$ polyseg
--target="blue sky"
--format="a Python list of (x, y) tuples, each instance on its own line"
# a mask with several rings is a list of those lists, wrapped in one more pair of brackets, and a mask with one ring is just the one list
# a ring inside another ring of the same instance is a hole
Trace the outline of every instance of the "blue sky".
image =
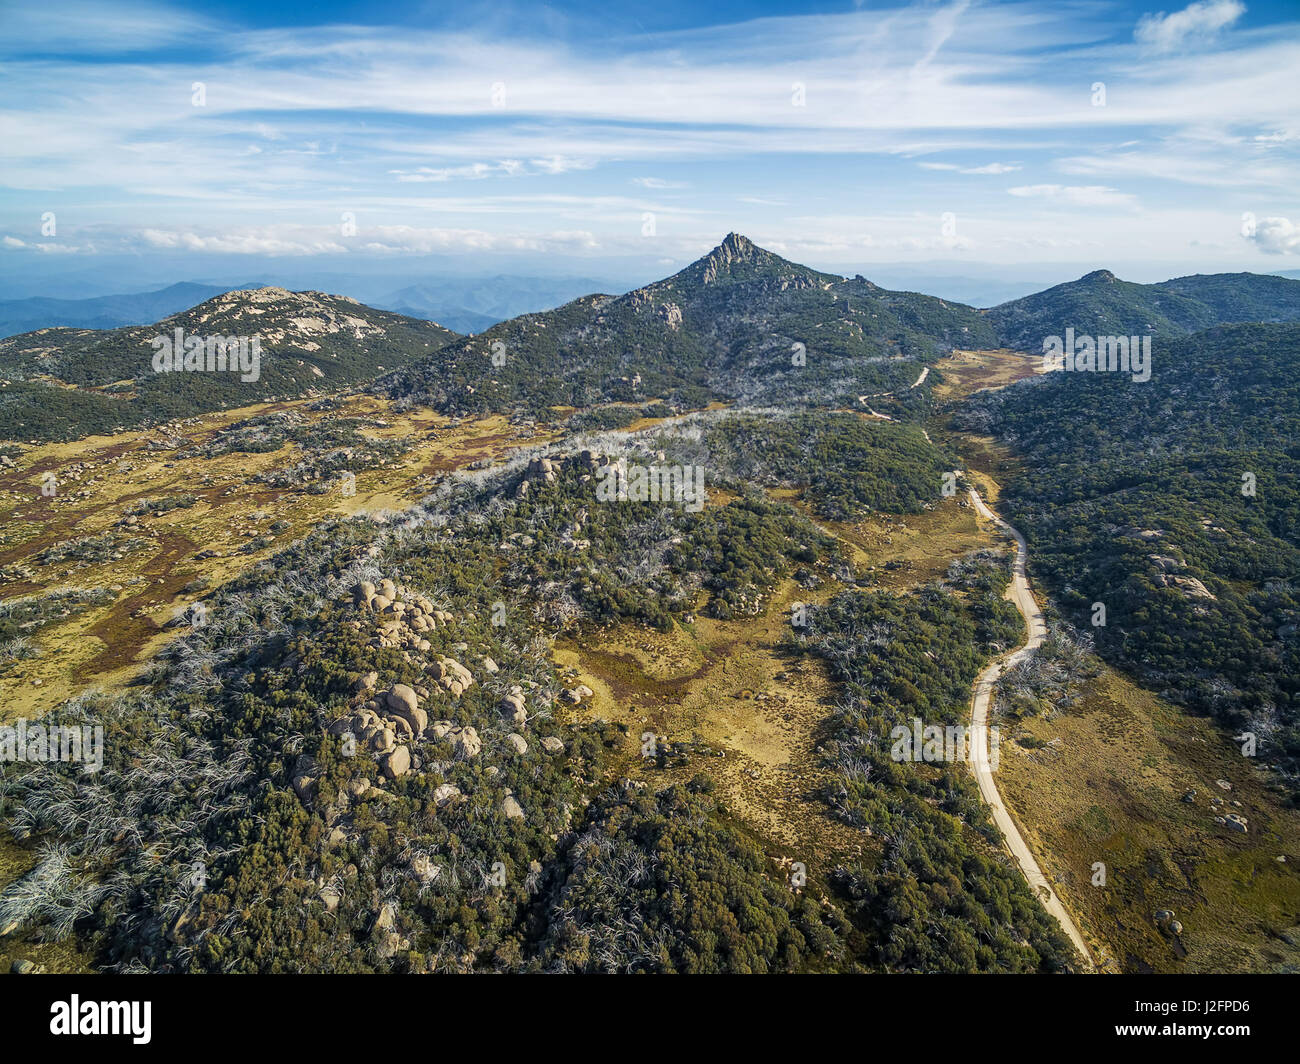
[(873, 264), (910, 262), (966, 274), (984, 267), (1027, 274), (1046, 263), (1132, 274), (1300, 267), (1300, 17), (1294, 4), (1215, 0), (1165, 6), (1127, 3), (593, 3), (450, 5), (411, 3), (16, 3), (0, 10), (0, 262), (4, 270), (92, 270), (123, 255), (165, 258), (187, 277), (293, 260), (337, 272), (442, 260), (574, 273), (616, 262), (647, 277), (670, 271), (736, 229), (782, 254), (820, 267), (870, 275)]

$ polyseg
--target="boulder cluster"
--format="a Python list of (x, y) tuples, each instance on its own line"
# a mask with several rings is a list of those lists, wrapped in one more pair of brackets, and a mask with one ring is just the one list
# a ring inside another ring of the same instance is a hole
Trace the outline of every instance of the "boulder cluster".
[[(424, 738), (449, 740), (458, 759), (467, 760), (477, 757), (482, 750), (482, 742), (475, 728), (444, 720), (429, 721), (428, 712), (419, 702), (430, 697), (430, 689), (398, 683), (381, 692), (374, 692), (378, 674), (371, 672), (362, 677), (357, 686), (361, 696), (372, 695), (351, 713), (334, 722), (329, 731), (336, 735), (351, 734), (359, 746), (373, 753), (387, 778), (396, 779), (419, 766), (410, 745)], [(429, 667), (454, 695), (475, 682), (466, 669), (454, 660), (445, 658)]]
[(467, 668), (455, 659), (447, 657), (441, 657), (428, 666), (428, 674), (439, 684), (454, 697), (458, 697), (471, 688), (475, 682), (474, 678)]
[(581, 479), (585, 480), (596, 473), (600, 468), (611, 464), (611, 459), (607, 456), (588, 450), (584, 450), (570, 459), (579, 471)]
[[(1241, 814), (1228, 811), (1228, 800), (1218, 796), (1212, 796), (1209, 800), (1209, 810), (1213, 816), (1213, 822), (1230, 830), (1244, 834), (1249, 832), (1249, 819)], [(1195, 804), (1198, 792), (1193, 788), (1188, 788), (1181, 797), (1181, 801), (1187, 804)], [(1216, 779), (1215, 783), (1218, 788), (1225, 791), (1233, 791), (1232, 783), (1225, 779)], [(1240, 800), (1231, 799), (1231, 805), (1238, 808), (1244, 808)]]
[(584, 450), (579, 453), (562, 459), (536, 458), (530, 461), (515, 491), (516, 498), (527, 497), (532, 483), (550, 484), (555, 482), (565, 467), (578, 470), (580, 481), (586, 482), (603, 467), (611, 464), (611, 458), (590, 450)]
[(503, 715), (514, 725), (519, 728), (527, 728), (528, 715), (525, 706), (526, 699), (522, 687), (515, 684), (499, 703), (499, 708)]
[[(423, 663), (425, 680), (420, 684), (395, 683), (381, 690), (378, 673), (372, 670), (357, 679), (351, 711), (334, 721), (327, 730), (337, 736), (351, 736), (359, 750), (373, 755), (386, 778), (394, 780), (423, 767), (417, 745), (423, 740), (447, 740), (456, 760), (474, 760), (483, 751), (483, 740), (474, 727), (443, 719), (430, 720), (429, 701), (443, 696), (458, 699), (477, 684), (470, 669), (453, 657), (442, 654), (425, 659), (407, 653), (409, 663)], [(423, 634), (455, 621), (452, 614), (436, 608), (423, 596), (409, 594), (388, 578), (377, 583), (362, 581), (353, 588), (353, 598), (360, 610), (375, 616), (375, 646), (397, 647), (422, 652), (433, 649)], [(520, 756), (528, 752), (528, 742), (520, 732), (527, 730), (528, 715), (523, 687), (514, 684), (499, 705), (513, 729), (503, 737), (504, 749)], [(444, 783), (435, 791), (435, 800), (441, 805), (460, 795), (458, 787)], [(541, 741), (542, 748), (551, 755), (564, 751), (563, 741), (549, 736)], [(489, 656), (481, 659), (483, 671), (494, 675), (500, 668)], [(314, 778), (294, 782), (300, 794), (308, 793)], [(446, 763), (429, 766), (445, 771)]]
[[(405, 648), (403, 658), (424, 673), (416, 682), (380, 685), (378, 671), (369, 671), (357, 679), (349, 709), (328, 726), (328, 732), (345, 740), (353, 753), (374, 758), (379, 770), (374, 779), (356, 778), (328, 802), (331, 845), (345, 838), (346, 812), (352, 801), (382, 794), (385, 780), (396, 781), (413, 772), (428, 771), (443, 777), (456, 762), (473, 761), (485, 755), (485, 743), (497, 753), (522, 757), (528, 753), (526, 697), (522, 685), (512, 686), (499, 703), (509, 727), (482, 737), (476, 727), (446, 719), (430, 719), (430, 701), (457, 700), (477, 684), (474, 674), (458, 659), (434, 652), (424, 634), (455, 621), (450, 613), (434, 608), (424, 596), (410, 594), (387, 578), (376, 583), (360, 582), (352, 590), (353, 601), (368, 621), (347, 621), (361, 631), (373, 618), (376, 634), (372, 645)], [(319, 768), (307, 758), (300, 758), (292, 774), (293, 789), (305, 803), (317, 806)], [(431, 797), (441, 807), (464, 796), (460, 786), (439, 781)], [(504, 791), (500, 806), (506, 818), (523, 818), (525, 812), (508, 789)], [(549, 736), (533, 740), (549, 755), (563, 754), (566, 745), (560, 738)], [(431, 760), (426, 742), (446, 742), (451, 748), (450, 760)], [(489, 656), (481, 656), (481, 670), (490, 676), (501, 671)], [(487, 778), (497, 778), (501, 769), (490, 764), (482, 771)], [(463, 642), (451, 647), (458, 652), (469, 649)]]
[(1149, 554), (1148, 558), (1159, 572), (1154, 576), (1154, 581), (1158, 586), (1174, 588), (1190, 598), (1200, 598), (1215, 600), (1216, 596), (1206, 588), (1202, 581), (1185, 573), (1186, 565), (1181, 559), (1165, 554)]
[(1242, 833), (1248, 833), (1248, 822), (1247, 818), (1239, 814), (1233, 813), (1228, 813), (1223, 816), (1214, 818), (1215, 822), (1224, 825), (1230, 830)]
[(451, 623), (455, 619), (451, 613), (437, 608), (424, 596), (408, 594), (390, 579), (384, 579), (377, 585), (368, 581), (362, 581), (353, 589), (354, 601), (364, 610), (374, 615), (372, 645), (379, 647), (395, 647), (426, 651), (431, 647), (425, 634)]
[[(521, 731), (527, 730), (528, 716), (524, 691), (519, 685), (513, 685), (499, 703), (499, 710), (509, 723)], [(528, 746), (526, 739), (517, 732), (512, 732), (506, 736), (506, 742), (516, 753), (521, 755), (527, 752)], [(548, 736), (540, 740), (541, 748), (552, 755), (564, 751), (564, 743), (558, 737)]]
[(593, 697), (594, 693), (590, 687), (584, 684), (581, 684), (573, 688), (564, 690), (561, 695), (561, 699), (573, 705), (578, 705), (585, 699), (589, 699)]
[(559, 474), (560, 466), (549, 458), (536, 458), (530, 462), (515, 492), (516, 498), (526, 498), (530, 489), (530, 484), (538, 482), (549, 484), (554, 482)]

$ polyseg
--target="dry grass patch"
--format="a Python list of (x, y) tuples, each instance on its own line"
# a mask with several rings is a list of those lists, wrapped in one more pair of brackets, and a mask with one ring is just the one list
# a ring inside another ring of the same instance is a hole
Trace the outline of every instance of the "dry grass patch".
[[(816, 793), (829, 778), (816, 752), (822, 729), (833, 709), (835, 690), (822, 664), (815, 659), (789, 657), (780, 650), (793, 601), (814, 601), (827, 595), (806, 593), (787, 580), (764, 617), (726, 621), (700, 617), (667, 633), (626, 625), (602, 634), (591, 644), (562, 643), (555, 652), (558, 663), (572, 668), (597, 694), (582, 711), (586, 717), (602, 717), (627, 727), (626, 754), (616, 771), (661, 786), (702, 773), (714, 779), (728, 808), (763, 840), (775, 857), (806, 863), (811, 877), (822, 879), (839, 863), (871, 844), (862, 834), (833, 819)], [(640, 754), (646, 732), (670, 743), (694, 745), (686, 761), (661, 768)]]
[[(5, 582), (4, 601), (70, 587), (111, 589), (112, 602), (56, 619), (32, 634), (41, 656), (0, 665), (0, 688), (6, 696), (0, 717), (39, 716), (88, 686), (111, 688), (124, 684), (170, 635), (163, 627), (192, 602), (301, 537), (327, 517), (407, 509), (426, 494), (434, 474), (502, 456), (514, 446), (540, 444), (550, 437), (516, 430), (501, 416), (458, 424), (426, 411), (396, 412), (389, 401), (370, 396), (350, 396), (328, 411), (310, 411), (310, 400), (262, 404), (197, 417), (167, 427), (30, 448), (17, 458), (17, 467), (0, 474), (0, 566), (23, 566), (31, 575)], [(291, 442), (273, 451), (179, 458), (180, 451), (202, 447), (235, 422), (276, 411), (292, 411), (311, 423), (331, 416), (376, 418), (385, 424), (363, 430), (368, 436), (406, 439), (412, 450), (387, 467), (358, 473), (353, 496), (334, 490), (320, 496), (255, 482), (257, 474), (298, 462), (303, 448)], [(79, 538), (113, 533), (145, 541), (118, 559), (38, 565), (31, 558), (42, 549)], [(184, 494), (196, 496), (193, 506), (140, 517), (136, 529), (120, 530), (116, 524), (134, 502)], [(174, 432), (189, 442), (178, 450), (149, 450), (148, 441)], [(44, 473), (53, 473), (59, 489), (52, 497), (40, 493)]]
[[(1004, 738), (997, 784), (1032, 847), (1088, 933), (1110, 945), (1116, 964), (1126, 971), (1205, 972), (1300, 970), (1300, 815), (1282, 807), (1267, 786), (1267, 773), (1207, 720), (1191, 717), (1106, 668), (1071, 709), (1021, 724), (1001, 723)], [(1152, 919), (1158, 909), (1171, 909), (1184, 928), (1179, 936), (1163, 934)], [(1214, 822), (1214, 816), (1229, 812), (1246, 816), (1250, 830), (1242, 835)], [(1106, 865), (1106, 887), (1092, 886), (1096, 861)]]
[(1020, 352), (1003, 349), (992, 350), (959, 350), (935, 363), (935, 370), (943, 379), (933, 385), (932, 394), (939, 400), (959, 399), (984, 389), (1004, 387), (1019, 380), (1041, 373), (1041, 358)]

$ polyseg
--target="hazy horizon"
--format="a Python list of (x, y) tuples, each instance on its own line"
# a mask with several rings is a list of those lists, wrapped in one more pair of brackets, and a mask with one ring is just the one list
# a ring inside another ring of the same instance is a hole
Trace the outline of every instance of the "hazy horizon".
[[(4, 301), (42, 297), (77, 300), (161, 290), (180, 283), (230, 287), (274, 285), (295, 290), (320, 290), (365, 301), (384, 298), (395, 288), (443, 283), (458, 284), (489, 281), (550, 283), (571, 288), (575, 294), (619, 294), (667, 277), (693, 262), (693, 258), (639, 270), (631, 262), (616, 259), (579, 263), (556, 263), (552, 257), (505, 259), (494, 265), (470, 256), (423, 256), (416, 258), (334, 259), (227, 256), (209, 257), (135, 255), (128, 257), (111, 256), (81, 261), (69, 270), (67, 260), (35, 264), (13, 271), (13, 259), (0, 263), (0, 283), (4, 283)], [(884, 288), (915, 291), (985, 307), (1076, 279), (1095, 270), (1108, 269), (1127, 281), (1155, 283), (1190, 274), (1243, 272), (1242, 267), (1193, 269), (1181, 262), (1133, 264), (1121, 271), (1104, 262), (1048, 262), (1020, 265), (982, 262), (904, 261), (868, 263), (856, 269), (814, 260), (795, 259), (799, 264), (846, 276), (860, 274)], [(1287, 269), (1286, 261), (1274, 261), (1245, 272), (1296, 277), (1300, 269)]]
[(1205, 0), (1171, 13), (1139, 3), (772, 3), (698, 11), (685, 4), (636, 5), (619, 15), (573, 0), (538, 11), (506, 4), (484, 12), (432, 12), (422, 5), (317, 4), (309, 14), (281, 4), (223, 3), (197, 11), (165, 4), (9, 5), (0, 81), (6, 90), (0, 277), (12, 295), (124, 292), (181, 279), (236, 283), (268, 273), (288, 278), (457, 275), (591, 278), (630, 287), (673, 273), (735, 230), (788, 259), (845, 275), (961, 278), (1046, 287), (1102, 267), (1139, 282), (1207, 272), (1278, 272), (1297, 262), (1300, 172), (1294, 109), (1300, 29), (1288, 4)]

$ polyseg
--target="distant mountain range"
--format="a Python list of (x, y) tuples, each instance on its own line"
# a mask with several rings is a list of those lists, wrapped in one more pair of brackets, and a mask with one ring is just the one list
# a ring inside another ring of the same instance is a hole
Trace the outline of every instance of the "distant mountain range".
[[(904, 420), (925, 410), (929, 389), (914, 387), (922, 369), (955, 348), (1009, 347), (1041, 354), (1044, 337), (1065, 333), (1183, 336), (1223, 323), (1300, 321), (1300, 280), (1246, 273), (1189, 276), (1154, 284), (1127, 283), (1105, 269), (985, 311), (920, 293), (887, 290), (862, 277), (846, 278), (790, 262), (733, 232), (709, 253), (676, 274), (622, 295), (586, 294), (557, 307), (485, 324), (517, 300), (544, 300), (554, 283), (504, 278), (498, 302), (492, 280), (470, 280), (443, 289), (422, 282), (392, 293), (400, 312), (366, 306), (350, 298), (266, 287), (224, 292), (184, 283), (153, 293), (75, 302), (100, 315), (146, 315), (151, 307), (165, 308), (158, 323), (109, 329), (47, 328), (0, 340), (0, 436), (20, 439), (76, 436), (273, 398), (298, 397), (371, 381), (379, 393), (423, 403), (451, 416), (501, 412), (547, 418), (554, 408), (661, 399), (683, 410), (714, 401), (866, 409)], [(255, 382), (234, 373), (156, 373), (150, 340), (180, 328), (190, 335), (260, 335), (262, 362)], [(423, 318), (448, 298), (460, 302), (470, 337)], [(169, 309), (197, 295), (210, 297), (187, 310)]]
[(372, 301), (373, 305), (409, 316), (435, 321), (461, 333), (479, 333), (498, 323), (523, 314), (547, 310), (589, 293), (609, 290), (602, 282), (586, 278), (547, 278), (510, 275), (499, 275), (493, 277), (457, 279), (435, 278), (408, 285)]
[(186, 282), (180, 282), (159, 290), (82, 299), (60, 299), (41, 297), (0, 300), (0, 338), (40, 329), (61, 326), (96, 329), (109, 329), (152, 322), (190, 307), (233, 288)]
[[(549, 309), (593, 291), (609, 290), (603, 283), (587, 278), (548, 278), (511, 275), (487, 277), (449, 278), (436, 277), (397, 286), (396, 278), (352, 279), (353, 287), (369, 306), (435, 322), (461, 333), (473, 333), (520, 314)], [(32, 297), (0, 301), (0, 338), (51, 327), (106, 329), (151, 323), (224, 292), (268, 286), (263, 281), (226, 285), (186, 281), (157, 290), (82, 298)], [(333, 290), (350, 290), (347, 277), (331, 278)]]

